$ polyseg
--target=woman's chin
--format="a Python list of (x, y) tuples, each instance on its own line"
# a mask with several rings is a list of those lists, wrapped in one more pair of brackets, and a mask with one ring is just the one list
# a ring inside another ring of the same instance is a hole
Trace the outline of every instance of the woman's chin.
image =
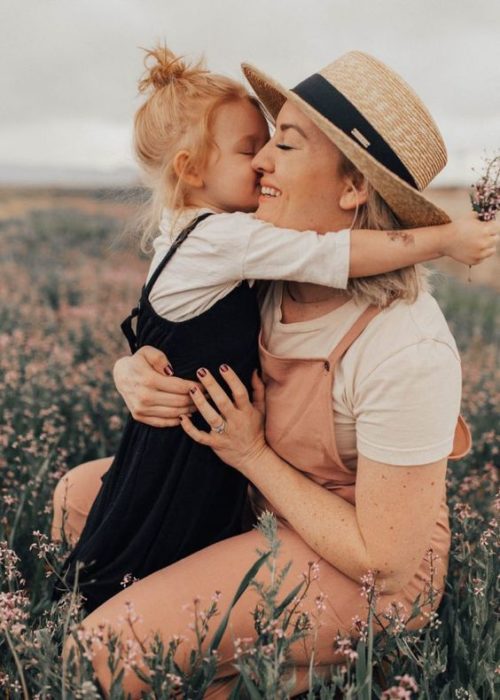
[(254, 215), (259, 219), (265, 222), (270, 223), (274, 223), (268, 212), (265, 212), (262, 207), (258, 207)]
[(279, 213), (276, 206), (272, 206), (274, 202), (266, 200), (262, 197), (260, 197), (258, 206), (255, 213), (255, 216), (263, 221), (273, 224), (277, 226), (279, 219)]

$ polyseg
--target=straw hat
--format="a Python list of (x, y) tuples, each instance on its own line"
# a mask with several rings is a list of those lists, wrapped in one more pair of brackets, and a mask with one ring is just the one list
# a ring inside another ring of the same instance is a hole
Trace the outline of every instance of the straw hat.
[(360, 171), (392, 209), (404, 226), (413, 227), (450, 222), (450, 217), (420, 194), (447, 163), (447, 155), (445, 146), (437, 125), (420, 99), (402, 78), (380, 61), (365, 53), (354, 51), (345, 54), (322, 70), (301, 82), (290, 91), (251, 65), (241, 64), (244, 74), (271, 117), (275, 120), (286, 99), (294, 104), (316, 124)]

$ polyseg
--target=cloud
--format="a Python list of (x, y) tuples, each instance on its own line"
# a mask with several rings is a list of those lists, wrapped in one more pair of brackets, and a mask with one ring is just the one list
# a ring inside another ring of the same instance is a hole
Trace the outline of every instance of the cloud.
[(3, 39), (0, 46), (0, 162), (79, 164), (91, 161), (100, 167), (130, 163), (130, 135), (133, 114), (139, 103), (136, 88), (142, 68), (140, 46), (148, 47), (165, 38), (175, 51), (195, 56), (205, 53), (211, 68), (238, 77), (240, 60), (251, 61), (286, 84), (294, 84), (345, 51), (356, 47), (374, 54), (399, 71), (420, 94), (438, 120), (452, 152), (460, 148), (459, 141), (482, 142), (489, 148), (499, 147), (499, 132), (493, 123), (500, 120), (500, 63), (498, 59), (498, 33), (500, 25), (500, 4), (495, 0), (478, 0), (473, 4), (450, 0), (410, 2), (403, 0), (251, 0), (70, 0), (3, 0), (0, 10)]

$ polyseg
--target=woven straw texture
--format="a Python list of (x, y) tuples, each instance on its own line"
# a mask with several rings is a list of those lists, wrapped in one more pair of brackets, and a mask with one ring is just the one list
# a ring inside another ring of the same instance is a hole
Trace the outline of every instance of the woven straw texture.
[(400, 76), (376, 59), (364, 53), (355, 51), (347, 53), (319, 72), (357, 108), (391, 147), (413, 176), (417, 184), (418, 190), (409, 185), (372, 157), (366, 150), (311, 107), (301, 98), (252, 66), (243, 63), (243, 71), (266, 110), (274, 120), (286, 100), (290, 100), (318, 126), (356, 166), (393, 210), (403, 225), (410, 227), (422, 226), (450, 222), (449, 216), (426, 199), (421, 192), (446, 164), (446, 149), (439, 130), (427, 109), (420, 99)]

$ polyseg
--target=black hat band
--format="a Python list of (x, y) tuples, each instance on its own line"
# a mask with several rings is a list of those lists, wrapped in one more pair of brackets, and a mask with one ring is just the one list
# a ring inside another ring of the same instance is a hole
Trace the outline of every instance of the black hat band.
[(318, 74), (314, 74), (298, 84), (292, 91), (300, 97), (318, 112), (355, 142), (362, 147), (375, 159), (414, 188), (418, 189), (417, 183), (409, 171), (389, 145), (349, 100), (322, 76)]

